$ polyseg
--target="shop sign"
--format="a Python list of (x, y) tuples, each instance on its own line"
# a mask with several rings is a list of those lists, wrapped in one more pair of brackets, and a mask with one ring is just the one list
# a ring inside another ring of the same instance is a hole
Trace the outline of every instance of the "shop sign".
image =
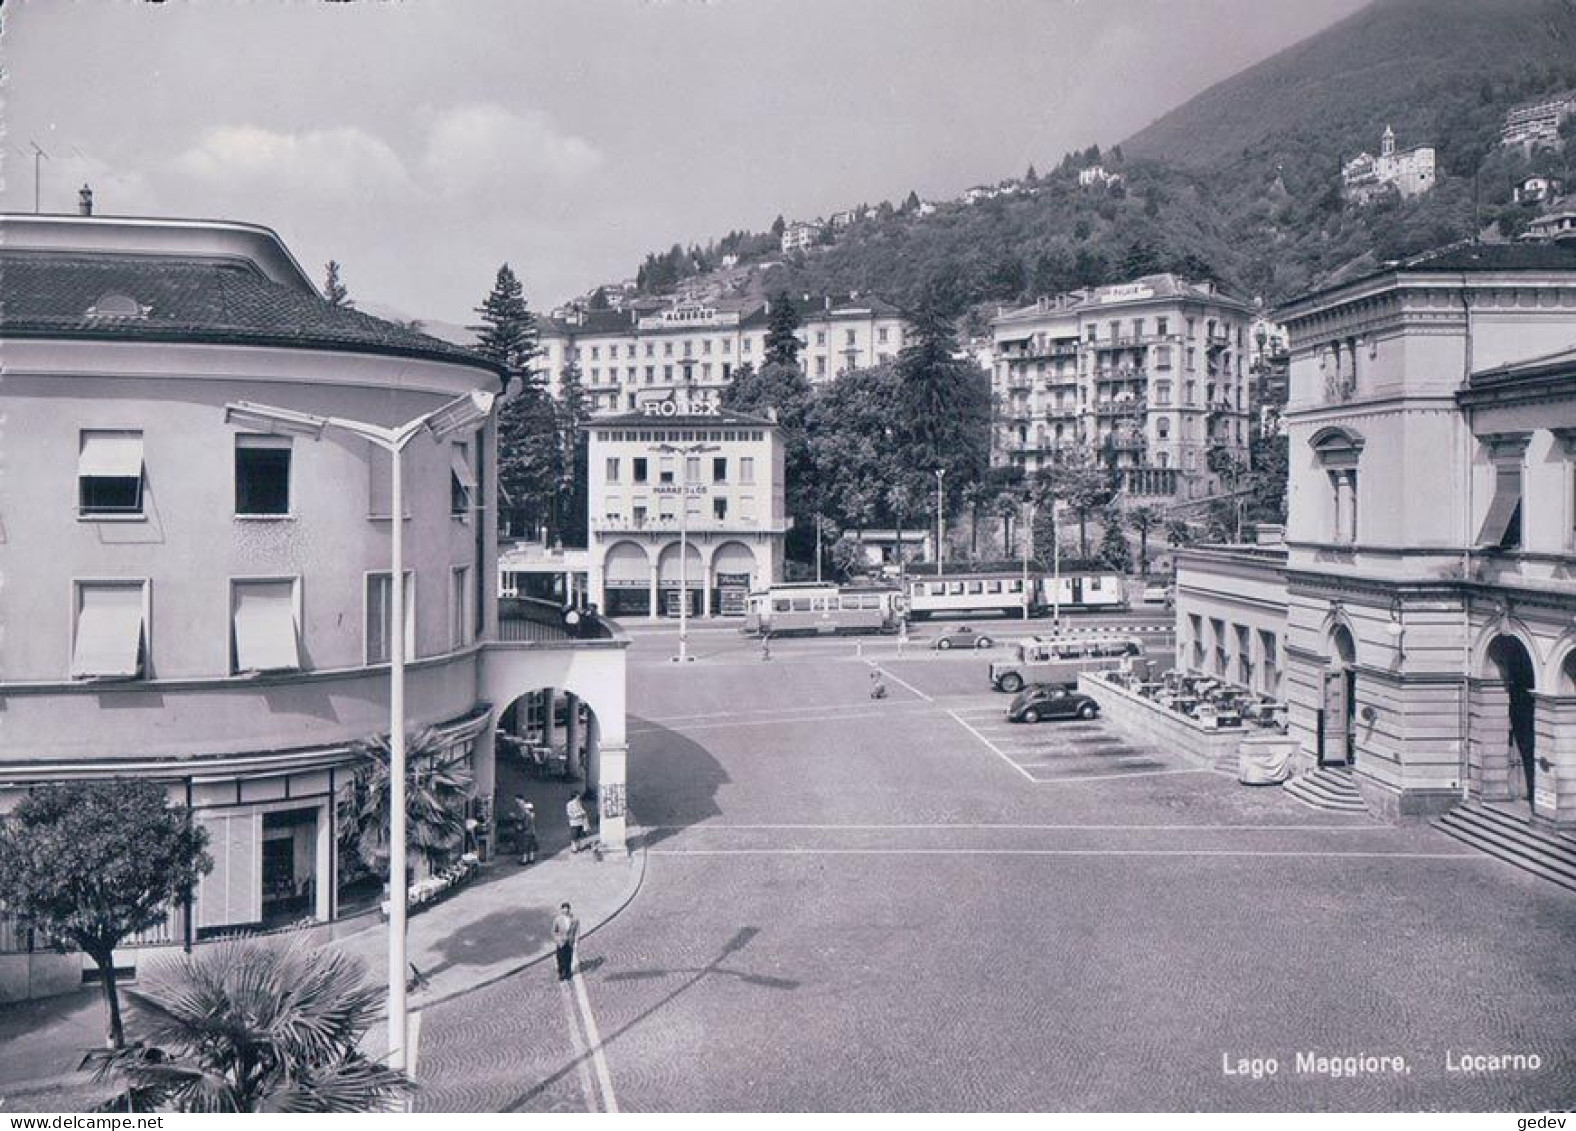
[(697, 496), (707, 494), (707, 487), (703, 484), (696, 484), (684, 485), (675, 484), (671, 485), (658, 485), (651, 489), (658, 495), (680, 495)]
[(644, 414), (648, 416), (666, 417), (687, 416), (720, 416), (719, 406), (715, 403), (705, 401), (674, 398), (662, 401), (647, 401), (641, 406)]

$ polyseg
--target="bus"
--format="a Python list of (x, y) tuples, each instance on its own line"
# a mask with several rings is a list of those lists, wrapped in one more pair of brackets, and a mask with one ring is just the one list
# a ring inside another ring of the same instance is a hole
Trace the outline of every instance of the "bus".
[(1073, 685), (1081, 672), (1115, 669), (1141, 661), (1145, 655), (1144, 643), (1141, 639), (1128, 637), (1055, 638), (1033, 637), (1017, 645), (1013, 658), (993, 662), (988, 666), (992, 689), (1013, 693), (1032, 683)]
[[(963, 572), (938, 576), (910, 577), (907, 589), (907, 608), (913, 620), (924, 620), (935, 614), (996, 613), (1006, 616), (1022, 616), (1025, 600), (1025, 580), (1023, 572)], [(1124, 581), (1120, 573), (1074, 573), (1055, 576), (1031, 571), (1027, 576), (1029, 615), (1046, 616), (1058, 605), (1061, 611), (1124, 609), (1128, 607)]]
[(798, 633), (830, 634), (839, 633), (888, 633), (897, 631), (901, 617), (901, 595), (897, 589), (810, 582), (782, 584), (748, 594), (743, 631), (748, 634), (770, 636)]

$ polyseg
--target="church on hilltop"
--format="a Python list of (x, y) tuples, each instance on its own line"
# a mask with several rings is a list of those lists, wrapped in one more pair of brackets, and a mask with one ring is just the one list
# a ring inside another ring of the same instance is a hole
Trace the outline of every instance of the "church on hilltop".
[(1382, 134), (1380, 152), (1377, 157), (1365, 151), (1342, 165), (1343, 190), (1347, 199), (1358, 204), (1366, 204), (1390, 185), (1404, 198), (1418, 196), (1432, 189), (1436, 181), (1436, 153), (1432, 146), (1424, 146), (1397, 152), (1394, 130), (1388, 124)]

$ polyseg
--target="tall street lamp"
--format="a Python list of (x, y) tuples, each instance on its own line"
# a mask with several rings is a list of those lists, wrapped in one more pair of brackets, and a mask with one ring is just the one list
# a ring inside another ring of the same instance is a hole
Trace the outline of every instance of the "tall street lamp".
[(937, 468), (935, 472), (937, 483), (937, 545), (936, 549), (937, 575), (939, 578), (944, 571), (944, 504), (943, 485), (946, 472), (945, 468)]
[(267, 433), (301, 435), (319, 439), (330, 427), (354, 434), (391, 453), (391, 645), (389, 713), (390, 737), (390, 829), (388, 961), (388, 1067), (405, 1071), (408, 1022), (406, 987), (407, 850), (406, 815), (406, 741), (404, 719), (405, 651), (402, 452), (424, 430), (436, 441), (480, 427), (490, 414), (496, 397), (491, 391), (476, 389), (404, 424), (392, 428), (338, 417), (326, 417), (247, 402), (227, 404), (225, 422), (243, 429)]
[(691, 487), (688, 471), (689, 457), (721, 449), (716, 445), (697, 443), (688, 445), (657, 444), (653, 450), (675, 454), (682, 464), (680, 515), (680, 572), (679, 581), (680, 599), (679, 603), (680, 613), (679, 650), (675, 660), (681, 663), (690, 661), (687, 649), (687, 621), (689, 600), (687, 584), (687, 516)]

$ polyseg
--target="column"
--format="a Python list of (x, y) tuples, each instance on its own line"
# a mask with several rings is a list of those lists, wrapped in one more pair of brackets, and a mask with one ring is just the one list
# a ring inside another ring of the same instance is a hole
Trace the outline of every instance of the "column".
[(701, 572), (702, 582), (702, 604), (701, 615), (709, 618), (713, 615), (712, 604), (713, 581), (711, 561), (703, 561)]
[(586, 788), (593, 791), (597, 790), (601, 777), (600, 747), (601, 743), (601, 724), (593, 710), (589, 716), (586, 737), (586, 756), (584, 765)]
[(649, 606), (649, 616), (654, 619), (659, 615), (660, 586), (659, 581), (659, 568), (660, 552), (652, 563), (650, 575)]
[(1548, 695), (1534, 693), (1538, 768), (1534, 790), (1533, 809), (1536, 814), (1554, 821), (1567, 828), (1576, 827), (1576, 695)]
[(571, 773), (580, 761), (579, 753), (580, 735), (579, 714), (580, 698), (572, 693), (566, 693), (566, 765)]
[(543, 722), (543, 729), (540, 741), (542, 745), (552, 749), (554, 745), (554, 709), (556, 697), (556, 688), (548, 687), (539, 692), (542, 698), (543, 708), (542, 716)]
[(627, 746), (610, 744), (606, 746), (599, 746), (595, 760), (599, 767), (598, 799), (600, 840), (607, 851), (622, 852), (627, 848), (627, 814), (626, 781)]

